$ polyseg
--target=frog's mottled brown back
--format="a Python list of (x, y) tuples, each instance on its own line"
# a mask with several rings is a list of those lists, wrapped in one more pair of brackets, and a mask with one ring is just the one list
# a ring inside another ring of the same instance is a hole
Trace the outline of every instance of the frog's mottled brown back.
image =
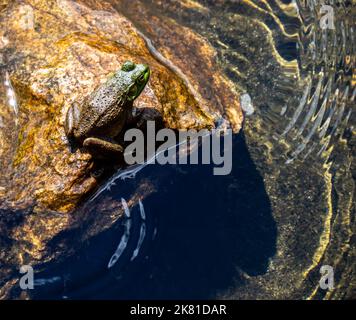
[(142, 92), (149, 79), (150, 73), (149, 67), (145, 65), (132, 63), (128, 61), (123, 65), (121, 70), (118, 71), (105, 82), (93, 91), (84, 101), (81, 106), (73, 104), (68, 111), (66, 117), (65, 130), (68, 137), (74, 139), (82, 145), (87, 138), (99, 138), (105, 140), (107, 145), (106, 139), (111, 140), (120, 134), (127, 121), (128, 118), (132, 112), (133, 102)]

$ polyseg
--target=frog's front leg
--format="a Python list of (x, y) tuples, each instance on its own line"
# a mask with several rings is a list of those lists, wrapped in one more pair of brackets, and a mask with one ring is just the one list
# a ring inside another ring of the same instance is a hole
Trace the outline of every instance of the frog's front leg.
[(122, 158), (124, 150), (122, 146), (114, 142), (106, 140), (101, 138), (95, 137), (89, 137), (91, 138), (86, 138), (83, 143), (83, 146), (92, 154), (94, 158), (105, 159), (109, 158), (114, 157)]
[(153, 108), (133, 108), (133, 113), (129, 114), (127, 122), (128, 127), (133, 128), (143, 128), (143, 127), (147, 121), (155, 121), (158, 123), (162, 121), (162, 117), (160, 113), (160, 112)]

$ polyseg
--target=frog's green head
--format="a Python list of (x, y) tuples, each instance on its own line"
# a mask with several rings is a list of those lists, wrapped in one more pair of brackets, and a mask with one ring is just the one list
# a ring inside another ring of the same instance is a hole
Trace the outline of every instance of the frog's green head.
[(150, 68), (146, 65), (140, 64), (136, 64), (130, 61), (126, 61), (121, 68), (121, 72), (125, 74), (125, 78), (130, 79), (130, 85), (129, 90), (127, 94), (127, 98), (130, 102), (134, 100), (140, 95), (148, 81), (150, 76)]

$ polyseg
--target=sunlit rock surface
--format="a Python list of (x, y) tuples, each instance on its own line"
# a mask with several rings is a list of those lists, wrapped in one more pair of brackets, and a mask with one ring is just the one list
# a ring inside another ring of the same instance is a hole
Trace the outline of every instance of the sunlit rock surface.
[[(166, 35), (168, 43), (167, 49), (162, 45), (162, 53), (166, 56), (168, 67), (164, 65), (151, 54), (142, 38), (128, 20), (108, 8), (99, 7), (97, 3), (91, 3), (95, 10), (71, 1), (34, 1), (29, 4), (12, 3), (3, 11), (1, 33), (3, 57), (9, 66), (9, 78), (16, 94), (20, 110), (15, 114), (4, 101), (1, 110), (5, 122), (1, 130), (4, 137), (2, 149), (2, 168), (10, 167), (1, 184), (7, 200), (18, 205), (23, 202), (22, 207), (28, 207), (31, 201), (36, 197), (36, 208), (42, 207), (62, 212), (70, 211), (82, 196), (91, 190), (96, 183), (95, 179), (87, 175), (91, 165), (90, 156), (79, 152), (71, 153), (63, 129), (63, 120), (67, 109), (73, 101), (80, 101), (100, 83), (104, 81), (109, 73), (118, 69), (123, 62), (128, 59), (149, 64), (152, 71), (151, 81), (137, 103), (137, 107), (153, 107), (160, 111), (167, 126), (173, 128), (197, 128), (213, 126), (213, 121), (223, 114), (225, 105), (234, 114), (232, 124), (237, 131), (240, 127), (242, 118), (237, 95), (229, 88), (227, 80), (219, 75), (218, 70), (214, 64), (214, 51), (209, 45), (191, 31), (181, 29), (177, 26), (169, 26), (171, 33)], [(184, 45), (182, 40), (195, 46), (201, 53), (193, 56), (196, 50), (171, 53), (172, 42), (179, 43), (182, 49)], [(204, 70), (205, 74), (204, 83), (195, 74), (197, 68)], [(176, 66), (185, 79), (179, 77), (172, 66)], [(15, 130), (9, 130), (10, 125)]]

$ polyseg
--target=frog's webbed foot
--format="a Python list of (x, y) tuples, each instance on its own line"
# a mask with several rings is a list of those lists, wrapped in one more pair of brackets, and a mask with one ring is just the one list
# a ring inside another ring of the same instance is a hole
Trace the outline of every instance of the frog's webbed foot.
[(107, 140), (95, 137), (92, 137), (85, 139), (83, 145), (94, 158), (101, 159), (111, 160), (115, 161), (119, 161), (122, 159), (124, 150), (122, 146), (114, 142)]

